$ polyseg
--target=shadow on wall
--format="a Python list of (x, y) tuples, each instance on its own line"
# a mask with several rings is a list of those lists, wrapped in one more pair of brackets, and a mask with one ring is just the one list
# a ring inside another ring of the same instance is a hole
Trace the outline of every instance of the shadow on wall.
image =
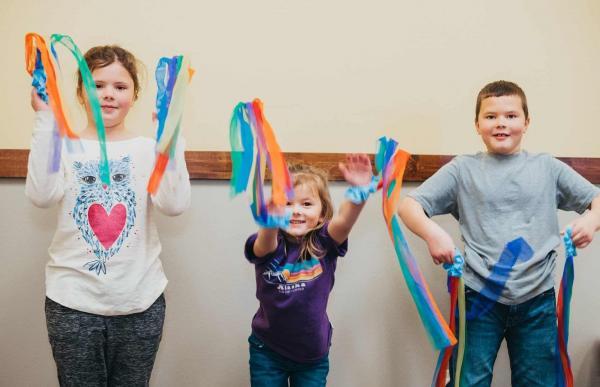
[(600, 340), (597, 340), (591, 347), (590, 351), (585, 356), (580, 368), (580, 372), (576, 376), (575, 380), (577, 386), (586, 387), (596, 387), (600, 386)]

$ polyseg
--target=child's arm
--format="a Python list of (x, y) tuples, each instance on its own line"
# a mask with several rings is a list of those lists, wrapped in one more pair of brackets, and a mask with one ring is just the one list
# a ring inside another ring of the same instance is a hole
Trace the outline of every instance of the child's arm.
[(33, 132), (28, 161), (28, 167), (25, 190), (26, 196), (38, 207), (45, 208), (50, 207), (60, 201), (64, 194), (64, 173), (62, 164), (57, 172), (53, 173), (49, 173), (49, 166), (50, 160), (49, 155), (53, 145), (54, 116), (50, 108), (38, 95), (35, 89), (32, 89), (31, 98), (31, 105), (36, 114), (35, 125)]
[(592, 201), (590, 206), (590, 210), (586, 212), (571, 223), (568, 227), (571, 227), (572, 231), (572, 238), (573, 242), (577, 248), (584, 248), (588, 246), (593, 239), (595, 232), (600, 231), (600, 196), (596, 196)]
[(257, 233), (257, 237), (254, 243), (253, 247), (253, 251), (256, 256), (257, 257), (261, 258), (273, 252), (277, 249), (277, 242), (278, 228), (263, 228), (261, 227)]
[[(332, 219), (328, 225), (327, 231), (333, 240), (338, 244), (343, 243), (347, 238), (365, 204), (366, 199), (359, 204), (355, 204), (347, 198), (341, 205), (337, 214)], [(373, 174), (370, 160), (366, 154), (350, 154), (346, 156), (346, 163), (340, 163), (339, 167), (346, 181), (355, 187), (366, 187), (371, 183)]]
[(453, 262), (455, 247), (453, 240), (441, 227), (427, 216), (421, 205), (414, 198), (406, 197), (400, 204), (398, 214), (404, 223), (410, 230), (421, 238), (427, 243), (429, 251), (435, 264), (446, 263), (452, 264)]

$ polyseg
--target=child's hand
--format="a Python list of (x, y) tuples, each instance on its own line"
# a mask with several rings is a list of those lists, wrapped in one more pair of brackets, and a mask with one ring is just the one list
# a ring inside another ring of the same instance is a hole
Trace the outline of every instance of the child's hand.
[(445, 263), (452, 264), (454, 261), (455, 250), (455, 246), (452, 239), (449, 234), (439, 227), (426, 241), (429, 251), (434, 263), (438, 265), (441, 263)]
[(31, 98), (31, 105), (34, 111), (45, 111), (50, 110), (50, 109), (49, 105), (45, 103), (37, 93), (36, 89), (32, 87)]
[(345, 180), (352, 186), (365, 186), (370, 184), (373, 176), (371, 163), (369, 157), (365, 154), (347, 154), (345, 163), (339, 162), (339, 168), (343, 175)]
[(579, 217), (562, 230), (561, 234), (566, 233), (566, 228), (571, 227), (573, 244), (578, 248), (585, 248), (593, 241), (594, 234), (600, 226), (600, 221), (595, 213), (590, 211)]
[(276, 205), (270, 198), (267, 204), (267, 211), (272, 214), (280, 216), (285, 214), (286, 209), (286, 205)]

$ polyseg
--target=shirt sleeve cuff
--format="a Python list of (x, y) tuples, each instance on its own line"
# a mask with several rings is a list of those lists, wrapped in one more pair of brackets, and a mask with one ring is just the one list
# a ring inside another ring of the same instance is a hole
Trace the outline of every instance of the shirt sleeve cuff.
[(34, 132), (52, 132), (54, 129), (54, 115), (52, 111), (48, 110), (43, 110), (35, 112), (35, 117)]

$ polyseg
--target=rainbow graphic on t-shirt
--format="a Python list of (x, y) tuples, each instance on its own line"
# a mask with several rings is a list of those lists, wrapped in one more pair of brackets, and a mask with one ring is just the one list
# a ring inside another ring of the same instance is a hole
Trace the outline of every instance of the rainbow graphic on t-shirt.
[(277, 267), (273, 270), (271, 269), (267, 270), (263, 273), (263, 277), (268, 283), (286, 284), (311, 281), (319, 277), (322, 274), (323, 270), (320, 260), (313, 257), (309, 260), (302, 260), (294, 263), (290, 263)]

